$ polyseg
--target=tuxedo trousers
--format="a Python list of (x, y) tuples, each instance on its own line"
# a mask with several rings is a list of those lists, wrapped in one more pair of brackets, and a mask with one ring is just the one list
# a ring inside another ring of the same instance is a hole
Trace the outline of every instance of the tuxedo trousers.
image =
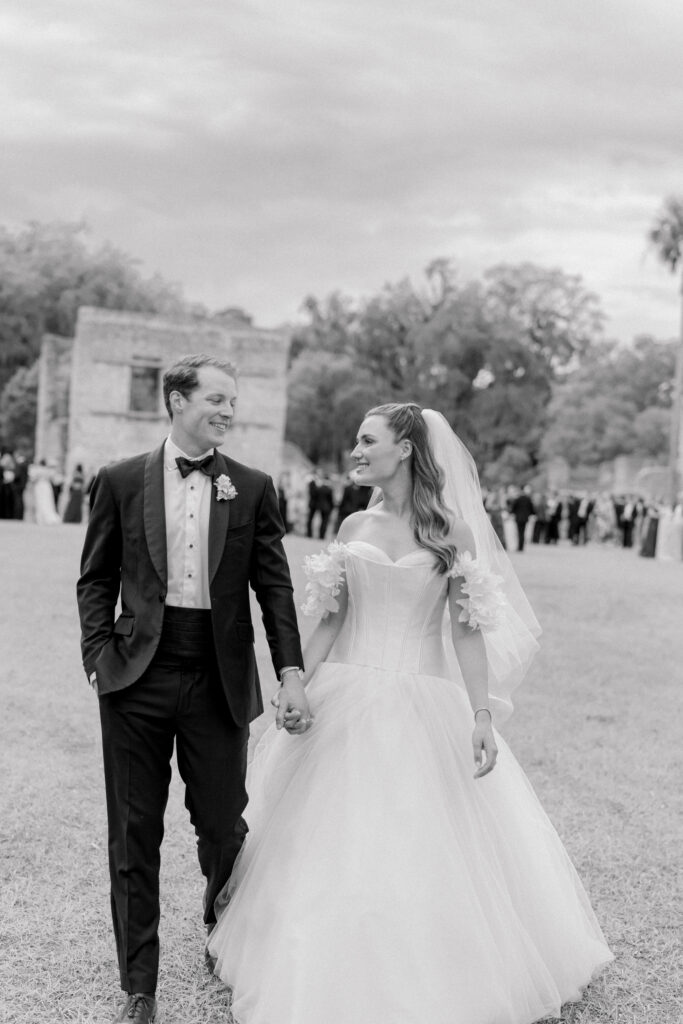
[(171, 761), (175, 743), (178, 769), (185, 786), (185, 803), (196, 832), (200, 868), (205, 877), (204, 920), (208, 927), (215, 923), (214, 900), (227, 882), (248, 828), (242, 816), (248, 800), (245, 786), (249, 729), (234, 724), (221, 685), (211, 630), (210, 611), (166, 608), (161, 640), (153, 661), (142, 677), (129, 687), (100, 697), (107, 813), (112, 915), (122, 987), (127, 992), (155, 992), (159, 959), (159, 886), (160, 854), (171, 773)]

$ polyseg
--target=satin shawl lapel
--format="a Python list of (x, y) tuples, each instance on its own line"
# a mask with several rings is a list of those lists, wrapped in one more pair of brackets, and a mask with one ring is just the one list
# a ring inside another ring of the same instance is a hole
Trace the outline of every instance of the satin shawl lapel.
[(152, 562), (157, 573), (164, 586), (167, 586), (167, 549), (164, 494), (164, 443), (160, 448), (150, 453), (145, 463), (143, 505), (144, 526), (147, 545)]
[[(230, 499), (217, 500), (217, 492), (212, 480), (209, 525), (209, 582), (212, 582), (222, 557), (225, 546), (230, 514)], [(217, 472), (216, 477), (228, 473), (228, 465), (223, 455), (215, 450)]]

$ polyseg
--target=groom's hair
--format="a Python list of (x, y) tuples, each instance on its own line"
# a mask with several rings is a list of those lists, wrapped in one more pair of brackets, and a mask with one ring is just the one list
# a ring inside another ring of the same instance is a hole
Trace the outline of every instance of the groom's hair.
[(186, 398), (199, 386), (197, 370), (202, 367), (209, 366), (217, 368), (237, 381), (237, 369), (231, 362), (201, 353), (183, 356), (164, 373), (163, 380), (163, 393), (165, 405), (170, 418), (174, 419), (170, 403), (170, 394), (176, 390)]

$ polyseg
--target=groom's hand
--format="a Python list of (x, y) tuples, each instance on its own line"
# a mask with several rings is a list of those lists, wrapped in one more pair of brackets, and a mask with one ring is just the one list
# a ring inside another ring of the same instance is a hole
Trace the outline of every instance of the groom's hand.
[(292, 672), (284, 674), (282, 686), (272, 701), (273, 705), (277, 708), (276, 725), (278, 729), (285, 728), (290, 734), (303, 734), (311, 725), (313, 720), (303, 684), (296, 673)]

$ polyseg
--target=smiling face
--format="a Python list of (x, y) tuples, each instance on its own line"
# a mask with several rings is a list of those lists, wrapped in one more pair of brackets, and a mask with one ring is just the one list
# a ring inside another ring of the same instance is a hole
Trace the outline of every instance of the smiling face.
[(175, 444), (190, 457), (196, 457), (210, 449), (222, 445), (234, 415), (237, 395), (237, 386), (233, 377), (216, 367), (208, 365), (199, 367), (197, 371), (198, 386), (185, 397), (178, 391), (172, 391), (168, 397), (173, 415), (171, 437)]
[(391, 480), (407, 461), (412, 449), (412, 443), (407, 439), (397, 440), (385, 417), (381, 415), (370, 415), (364, 420), (358, 432), (356, 445), (351, 454), (356, 463), (356, 467), (353, 472), (353, 478), (358, 484), (381, 487)]

